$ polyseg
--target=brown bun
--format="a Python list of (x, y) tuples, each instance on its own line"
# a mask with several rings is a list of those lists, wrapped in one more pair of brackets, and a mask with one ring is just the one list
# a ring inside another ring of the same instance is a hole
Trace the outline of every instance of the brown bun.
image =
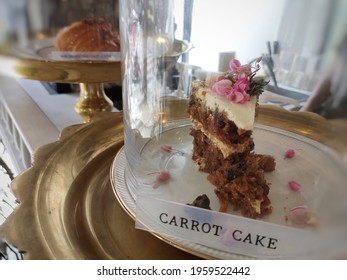
[(113, 29), (112, 25), (105, 20), (101, 18), (91, 18), (89, 19), (85, 19), (78, 22), (75, 22), (68, 26), (60, 30), (56, 36), (55, 45), (56, 50), (61, 51), (95, 52), (120, 52), (120, 40), (119, 33)]

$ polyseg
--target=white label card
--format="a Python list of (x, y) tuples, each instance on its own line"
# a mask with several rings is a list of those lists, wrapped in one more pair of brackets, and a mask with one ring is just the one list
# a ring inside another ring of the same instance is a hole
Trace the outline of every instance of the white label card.
[(262, 221), (204, 209), (192, 206), (157, 199), (139, 194), (137, 198), (136, 221), (136, 227), (145, 230), (160, 234), (169, 238), (185, 240), (219, 250), (232, 253), (236, 253), (259, 258), (284, 258), (288, 259), (309, 258), (321, 253), (324, 248), (329, 246), (329, 242), (324, 242), (325, 238), (315, 230), (299, 229), (293, 227), (278, 225)]

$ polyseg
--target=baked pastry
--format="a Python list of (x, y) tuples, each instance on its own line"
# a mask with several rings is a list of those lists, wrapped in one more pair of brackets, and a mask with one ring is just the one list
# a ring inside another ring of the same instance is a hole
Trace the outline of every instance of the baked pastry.
[(216, 187), (215, 192), (220, 202), (220, 211), (226, 212), (229, 202), (235, 210), (240, 210), (244, 216), (255, 218), (261, 217), (272, 212), (271, 202), (268, 197), (269, 191), (269, 184), (265, 179), (264, 172), (275, 170), (275, 161), (273, 157), (268, 155), (259, 155), (254, 153), (254, 142), (252, 137), (258, 97), (267, 83), (262, 79), (254, 78), (259, 68), (259, 63), (254, 68), (249, 65), (241, 65), (239, 61), (234, 59), (230, 63), (231, 71), (209, 79), (205, 81), (195, 81), (192, 88), (188, 109), (192, 122), (191, 134), (193, 138), (193, 153), (192, 158), (199, 167), (200, 171), (209, 173), (208, 180)]
[(72, 24), (60, 30), (57, 35), (55, 41), (55, 46), (56, 50), (61, 51), (95, 52), (120, 52), (120, 40), (119, 33), (113, 28), (111, 24), (104, 19), (99, 17), (84, 19), (80, 21), (72, 23)]

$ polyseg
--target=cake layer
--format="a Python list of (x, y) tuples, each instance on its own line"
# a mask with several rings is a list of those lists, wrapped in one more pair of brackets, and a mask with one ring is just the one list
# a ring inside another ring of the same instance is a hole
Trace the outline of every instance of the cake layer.
[(217, 94), (212, 93), (210, 88), (206, 87), (204, 83), (195, 83), (192, 90), (192, 94), (195, 99), (200, 99), (203, 106), (211, 110), (212, 112), (217, 111), (225, 114), (226, 118), (235, 124), (237, 128), (244, 130), (253, 130), (254, 121), (255, 115), (255, 109), (257, 101), (257, 96), (252, 96), (248, 102), (244, 104), (233, 103), (228, 100), (225, 96), (221, 96)]
[(192, 128), (190, 133), (193, 137), (193, 154), (192, 158), (199, 166), (199, 170), (204, 172), (211, 173), (218, 171), (222, 177), (223, 183), (224, 184), (237, 176), (241, 174), (244, 167), (247, 155), (253, 147), (253, 142), (251, 141), (244, 145), (243, 149), (246, 152), (240, 153), (234, 153), (225, 158), (218, 146), (217, 146), (200, 130)]
[[(221, 207), (220, 211), (225, 211), (224, 207), (230, 202), (234, 210), (241, 210), (242, 215), (253, 218), (260, 218), (271, 213), (272, 212), (272, 208), (270, 200), (268, 196), (270, 190), (268, 181), (266, 181), (263, 167), (265, 162), (267, 162), (268, 166), (274, 168), (275, 162), (273, 158), (269, 156), (263, 156), (251, 153), (247, 158), (245, 171), (242, 174), (224, 185), (220, 181), (220, 176), (218, 172), (207, 176), (211, 183), (217, 186), (215, 192), (221, 202)], [(268, 171), (272, 171), (270, 167)]]
[(233, 154), (225, 159), (219, 148), (213, 143), (206, 136), (201, 130), (197, 130), (193, 128), (190, 133), (193, 137), (193, 154), (192, 159), (199, 165), (199, 170), (208, 173), (208, 180), (216, 187), (215, 192), (221, 201), (221, 206), (220, 211), (225, 212), (229, 201), (235, 210), (241, 209), (242, 214), (249, 217), (257, 218), (270, 213), (272, 209), (270, 205), (270, 201), (267, 196), (269, 192), (269, 187), (265, 177), (264, 172), (274, 171), (275, 167), (275, 162), (273, 157), (265, 155), (261, 155), (250, 153), (251, 147), (248, 148), (246, 152)]
[(203, 124), (197, 121), (193, 120), (192, 119), (193, 126), (196, 130), (200, 130), (209, 140), (212, 143), (218, 147), (225, 158), (226, 158), (233, 154), (238, 153), (242, 153), (248, 150), (253, 148), (254, 145), (251, 137), (247, 137), (239, 138), (237, 139), (241, 141), (235, 141), (238, 142), (242, 142), (240, 143), (230, 143), (230, 139), (233, 137), (227, 138), (226, 137), (224, 142), (222, 139), (224, 135), (222, 134), (217, 134), (210, 131), (204, 128)]
[(206, 107), (204, 102), (200, 98), (193, 94), (190, 99), (188, 111), (191, 117), (193, 126), (198, 130), (201, 130), (209, 139), (212, 142), (219, 147), (224, 157), (227, 157), (233, 153), (241, 153), (246, 151), (250, 147), (254, 145), (251, 136), (252, 131), (238, 128), (234, 122), (229, 119), (227, 113), (218, 109), (213, 110), (213, 109)]

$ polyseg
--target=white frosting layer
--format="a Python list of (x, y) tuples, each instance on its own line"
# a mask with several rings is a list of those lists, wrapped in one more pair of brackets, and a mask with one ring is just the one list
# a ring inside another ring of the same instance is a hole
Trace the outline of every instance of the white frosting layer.
[(202, 127), (204, 126), (199, 122), (195, 120), (192, 120), (192, 123), (195, 128), (201, 130), (204, 135), (213, 143), (219, 148), (225, 158), (232, 154), (233, 153), (240, 153), (244, 152), (247, 147), (248, 149), (248, 146), (241, 144), (228, 145), (223, 142), (212, 135)]
[[(257, 100), (256, 96), (252, 96), (249, 101), (243, 104), (234, 103), (229, 101), (226, 97), (217, 95), (217, 94), (211, 92), (210, 88), (199, 88), (199, 90), (195, 93), (197, 97), (201, 99), (205, 104), (205, 106), (213, 110), (218, 108), (219, 112), (225, 112), (230, 120), (235, 123), (238, 128), (246, 130), (253, 130), (255, 114), (255, 109)], [(205, 94), (202, 93), (205, 92)]]

